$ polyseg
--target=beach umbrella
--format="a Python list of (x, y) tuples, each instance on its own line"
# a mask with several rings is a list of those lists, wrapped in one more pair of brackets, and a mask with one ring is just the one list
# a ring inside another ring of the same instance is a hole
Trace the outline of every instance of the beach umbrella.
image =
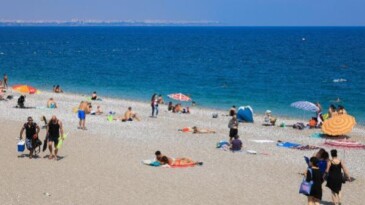
[(292, 107), (306, 111), (315, 112), (319, 111), (319, 108), (314, 104), (310, 102), (306, 101), (298, 101), (293, 103), (292, 102), (291, 107)]
[(172, 94), (168, 95), (169, 98), (179, 101), (191, 101), (191, 98), (181, 93), (174, 93), (176, 94)]
[(35, 88), (31, 86), (27, 85), (14, 85), (13, 87), (12, 85), (12, 89), (15, 91), (22, 93), (37, 94), (40, 92)]
[(352, 131), (353, 127), (356, 125), (356, 121), (354, 117), (350, 115), (344, 114), (340, 115), (338, 115), (331, 118), (325, 121), (324, 122), (322, 126), (322, 131), (326, 134), (332, 136), (338, 136), (346, 134)]

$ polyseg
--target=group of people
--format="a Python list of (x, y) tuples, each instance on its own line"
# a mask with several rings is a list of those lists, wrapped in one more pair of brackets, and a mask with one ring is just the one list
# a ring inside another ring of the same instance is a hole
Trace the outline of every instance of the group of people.
[(177, 103), (176, 105), (172, 105), (174, 104), (170, 101), (168, 104), (168, 111), (170, 111), (174, 113), (177, 113), (190, 114), (190, 109), (189, 107), (185, 107), (187, 108), (182, 107), (181, 103)]
[(164, 101), (161, 94), (157, 95), (158, 94), (154, 93), (151, 98), (151, 103), (150, 101), (152, 112), (152, 113), (151, 117), (157, 117), (159, 112), (159, 104), (164, 104)]
[(318, 115), (310, 120), (308, 125), (312, 128), (319, 128), (323, 125), (322, 124), (324, 121), (336, 116), (344, 114), (347, 114), (347, 112), (344, 106), (340, 105), (336, 106), (332, 104), (329, 106), (328, 111), (327, 113), (323, 113), (322, 106), (318, 102), (314, 105), (316, 105), (318, 109), (317, 114)]
[(341, 203), (342, 194), (341, 192), (342, 184), (346, 181), (351, 181), (352, 179), (347, 168), (344, 163), (339, 157), (336, 149), (330, 150), (331, 156), (330, 160), (329, 155), (324, 149), (320, 149), (313, 157), (311, 157), (308, 163), (308, 167), (304, 173), (306, 182), (312, 182), (312, 186), (310, 192), (308, 196), (308, 205), (319, 205), (322, 198), (322, 183), (327, 180), (326, 186), (331, 190), (332, 196), (332, 200), (335, 205), (340, 205)]
[[(48, 157), (50, 159), (58, 159), (58, 145), (60, 137), (64, 141), (63, 128), (62, 122), (55, 116), (53, 116), (49, 122), (46, 127), (47, 131), (46, 132), (46, 136), (44, 142), (44, 146), (48, 146), (49, 151), (50, 153)], [(36, 147), (40, 150), (41, 142), (39, 138), (40, 127), (34, 122), (32, 117), (28, 117), (27, 122), (23, 124), (22, 129), (21, 127), (20, 135), (19, 139), (22, 140), (24, 131), (25, 131), (25, 144), (29, 152), (29, 158), (32, 159), (36, 153)], [(45, 151), (45, 149), (42, 150)]]

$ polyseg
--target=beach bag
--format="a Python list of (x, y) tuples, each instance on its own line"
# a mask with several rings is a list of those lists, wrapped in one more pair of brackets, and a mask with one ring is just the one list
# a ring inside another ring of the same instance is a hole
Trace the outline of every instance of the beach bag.
[[(299, 193), (301, 194), (308, 195), (306, 196), (310, 195), (311, 190), (313, 183), (312, 179), (310, 182), (308, 182), (306, 181), (306, 177), (303, 177), (303, 180), (300, 185)], [(312, 170), (310, 169), (308, 169), (311, 174), (311, 178), (313, 177), (312, 174)]]

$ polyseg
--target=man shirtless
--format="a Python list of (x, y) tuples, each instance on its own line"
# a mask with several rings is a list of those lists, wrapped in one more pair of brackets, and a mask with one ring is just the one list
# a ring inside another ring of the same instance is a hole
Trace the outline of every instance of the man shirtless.
[(135, 120), (140, 121), (140, 119), (138, 118), (136, 113), (132, 112), (132, 108), (130, 107), (128, 107), (128, 110), (124, 113), (124, 117), (122, 119), (123, 122), (128, 121), (133, 121), (133, 119), (137, 119)]
[(81, 101), (81, 102), (78, 109), (79, 126), (78, 129), (87, 130), (85, 126), (86, 114), (89, 114), (91, 111), (91, 103), (89, 103), (85, 101)]

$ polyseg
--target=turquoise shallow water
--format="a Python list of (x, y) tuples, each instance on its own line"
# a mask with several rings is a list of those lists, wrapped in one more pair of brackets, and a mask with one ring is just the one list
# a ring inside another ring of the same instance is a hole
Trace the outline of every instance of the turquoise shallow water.
[(211, 27), (0, 27), (0, 71), (9, 75), (11, 84), (20, 83), (28, 83), (43, 89), (51, 89), (52, 85), (59, 84), (68, 92), (89, 93), (95, 90), (102, 96), (106, 96), (139, 100), (148, 100), (154, 92), (166, 95), (170, 93), (180, 92), (188, 94), (199, 104), (207, 107), (225, 109), (233, 105), (251, 105), (257, 113), (262, 113), (269, 108), (276, 114), (301, 117), (303, 113), (289, 106), (291, 102), (305, 100), (321, 103), (325, 109), (338, 97), (350, 113), (355, 116), (360, 123), (365, 124), (365, 28), (315, 28), (305, 27), (297, 28)]

